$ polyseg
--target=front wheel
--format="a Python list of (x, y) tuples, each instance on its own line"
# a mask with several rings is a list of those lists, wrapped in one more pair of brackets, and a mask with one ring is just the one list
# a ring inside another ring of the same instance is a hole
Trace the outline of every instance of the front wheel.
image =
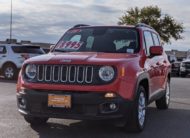
[(48, 118), (36, 117), (28, 116), (24, 116), (25, 121), (32, 125), (42, 125), (46, 124), (46, 123), (48, 120)]
[(170, 102), (170, 82), (168, 81), (166, 85), (166, 87), (164, 97), (163, 95), (160, 99), (156, 100), (156, 105), (158, 109), (168, 109)]
[(142, 131), (144, 129), (146, 118), (146, 108), (147, 102), (145, 89), (144, 87), (140, 85), (137, 91), (137, 95), (135, 101), (132, 111), (132, 115), (131, 118), (129, 118), (127, 122), (125, 128), (128, 130), (126, 131), (138, 132)]

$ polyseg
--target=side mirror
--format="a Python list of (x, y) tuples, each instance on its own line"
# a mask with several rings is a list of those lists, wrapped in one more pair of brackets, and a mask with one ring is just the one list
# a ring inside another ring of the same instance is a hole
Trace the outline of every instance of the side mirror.
[(163, 47), (161, 46), (154, 46), (150, 47), (149, 51), (150, 49), (150, 55), (153, 56), (157, 56), (162, 55), (163, 51)]

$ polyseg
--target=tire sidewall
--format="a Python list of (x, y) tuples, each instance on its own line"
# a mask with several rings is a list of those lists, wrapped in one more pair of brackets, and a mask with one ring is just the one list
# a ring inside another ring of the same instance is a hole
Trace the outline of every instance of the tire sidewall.
[[(5, 78), (6, 79), (11, 80), (16, 78), (17, 70), (15, 66), (16, 65), (10, 64), (6, 64), (5, 66), (4, 64), (3, 70), (3, 74)], [(5, 72), (7, 68), (12, 68), (13, 70), (13, 76), (11, 78), (7, 77)]]
[[(167, 81), (165, 93), (165, 97), (166, 103), (167, 108), (168, 108), (170, 104), (171, 94), (170, 81)], [(166, 98), (167, 94), (167, 89), (169, 89), (169, 100), (167, 104), (167, 96)]]
[[(144, 129), (146, 121), (146, 115), (147, 111), (146, 110), (147, 104), (146, 93), (144, 87), (140, 85), (137, 90), (137, 94), (134, 102), (133, 115), (134, 118), (133, 118), (135, 122), (133, 122), (137, 125), (135, 126), (137, 131), (142, 131)], [(145, 99), (145, 116), (143, 125), (140, 124), (139, 117), (138, 118), (139, 112), (138, 110), (139, 106), (139, 100), (140, 94), (143, 92)]]
[[(144, 94), (145, 102), (145, 117), (144, 122), (142, 126), (140, 125), (139, 118), (138, 120), (138, 124), (140, 129), (142, 130), (144, 128), (146, 120), (146, 108), (147, 102), (146, 97), (145, 90), (143, 86), (139, 86), (138, 93), (138, 99), (136, 100), (139, 100), (140, 94), (143, 93)], [(138, 118), (138, 114), (140, 113), (137, 113), (137, 118)], [(138, 106), (137, 108), (137, 112), (138, 112)], [(139, 103), (137, 105), (140, 103), (137, 101)]]

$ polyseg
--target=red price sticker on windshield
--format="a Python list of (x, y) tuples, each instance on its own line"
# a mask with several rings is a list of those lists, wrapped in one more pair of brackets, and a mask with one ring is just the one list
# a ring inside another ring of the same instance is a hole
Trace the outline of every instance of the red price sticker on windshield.
[(71, 41), (61, 41), (56, 48), (60, 49), (71, 50), (77, 50), (82, 46), (83, 42)]

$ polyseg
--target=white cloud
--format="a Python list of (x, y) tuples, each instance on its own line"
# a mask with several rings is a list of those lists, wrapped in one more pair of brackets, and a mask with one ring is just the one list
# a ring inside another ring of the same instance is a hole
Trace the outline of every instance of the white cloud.
[[(81, 23), (96, 25), (113, 25), (117, 24), (119, 18), (127, 9), (135, 6), (142, 7), (152, 5), (157, 5), (162, 9), (163, 13), (168, 14), (172, 16), (180, 22), (183, 22), (187, 32), (184, 33), (184, 39), (177, 42), (172, 41), (174, 46), (182, 49), (182, 47), (187, 49), (190, 42), (188, 38), (190, 35), (189, 31), (190, 27), (190, 20), (189, 15), (190, 11), (189, 4), (190, 6), (190, 1), (184, 0), (135, 0), (128, 1), (124, 0), (69, 0), (71, 1), (63, 0), (26, 0), (13, 0), (13, 24), (14, 22), (13, 31), (13, 37), (20, 39), (30, 39), (33, 41), (40, 41), (51, 42), (55, 43), (62, 35), (66, 30), (76, 24)], [(0, 39), (6, 39), (9, 35), (9, 22), (10, 4), (10, 0), (0, 0), (0, 35)]]

